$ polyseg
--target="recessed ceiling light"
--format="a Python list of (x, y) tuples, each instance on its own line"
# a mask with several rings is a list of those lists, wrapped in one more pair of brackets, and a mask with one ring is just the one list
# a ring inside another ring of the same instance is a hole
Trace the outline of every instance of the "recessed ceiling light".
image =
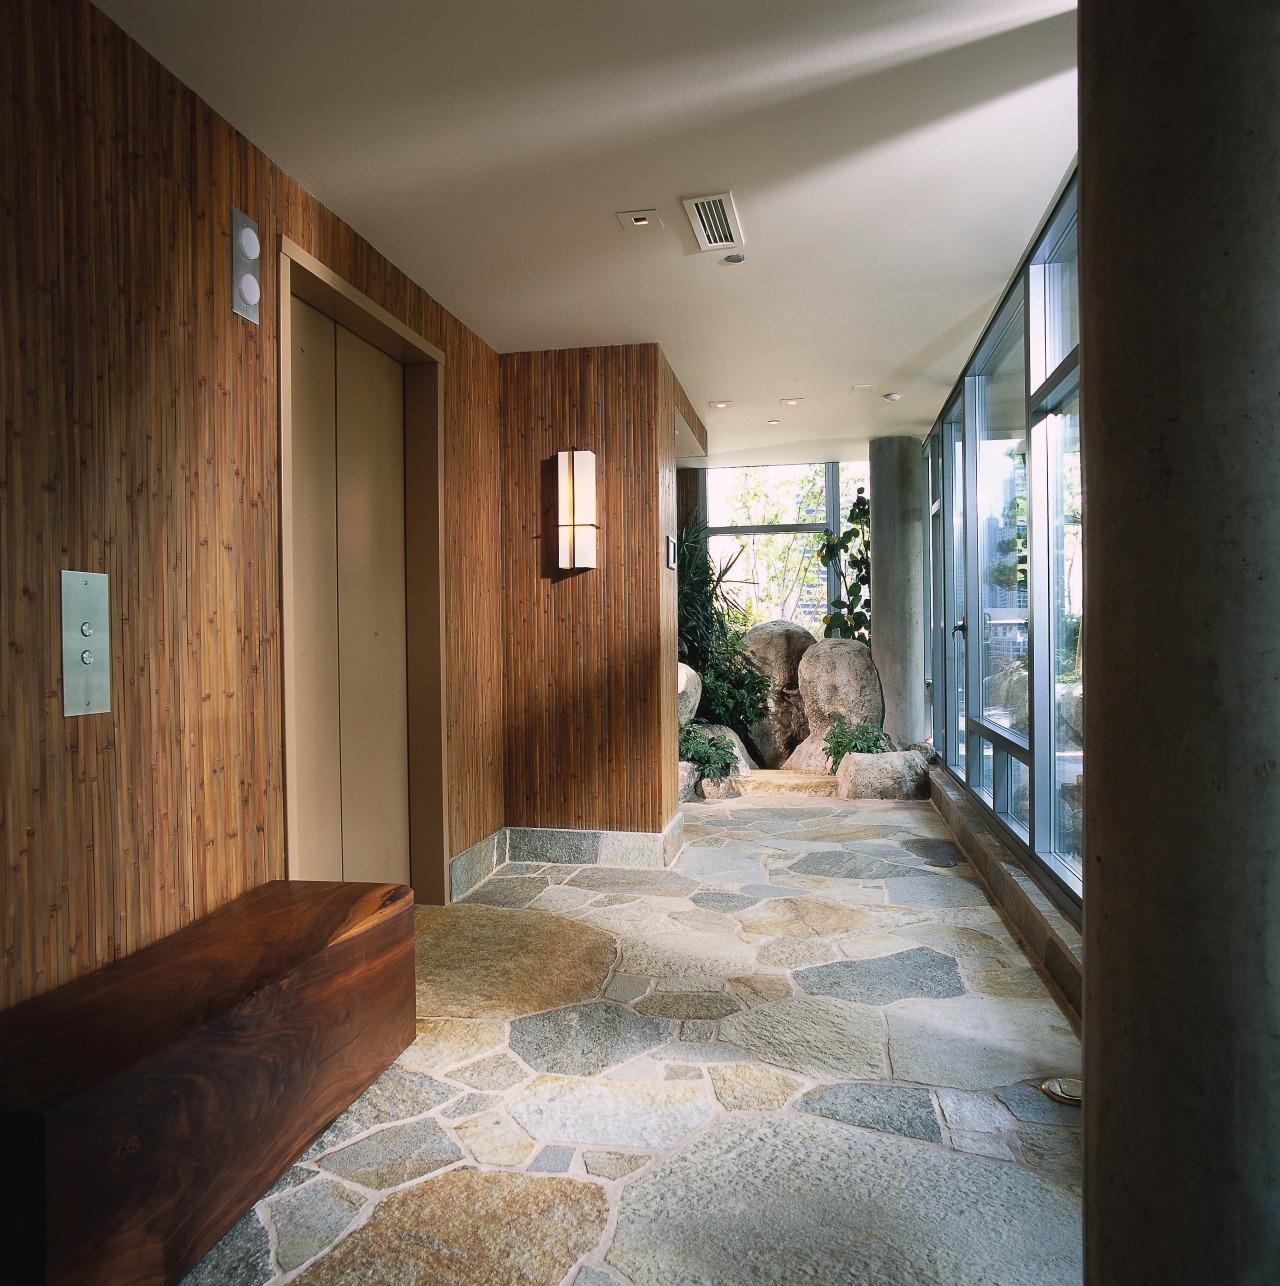
[(862, 383), (853, 385), (853, 391), (872, 391), (876, 387), (875, 384), (869, 383)]
[(804, 399), (801, 397), (796, 397), (794, 398), (784, 398), (780, 399), (780, 404), (787, 406), (795, 406), (801, 403)]
[(615, 212), (617, 219), (624, 228), (639, 230), (654, 227), (664, 226), (656, 208)]
[(770, 426), (776, 426), (780, 425), (781, 421), (777, 419), (771, 419), (766, 422)]
[(896, 392), (883, 394), (883, 399), (888, 402), (896, 402), (901, 399), (901, 394)]
[(732, 405), (732, 402), (728, 400), (710, 401), (709, 406), (714, 409), (725, 409)]

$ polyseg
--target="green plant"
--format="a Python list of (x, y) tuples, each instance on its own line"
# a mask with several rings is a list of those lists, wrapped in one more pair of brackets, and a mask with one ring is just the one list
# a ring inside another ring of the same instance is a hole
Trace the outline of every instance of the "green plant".
[(700, 776), (714, 782), (720, 781), (729, 775), (737, 764), (737, 757), (732, 741), (722, 734), (706, 734), (705, 725), (690, 723), (681, 729), (679, 744), (680, 759), (693, 764)]
[(707, 527), (700, 519), (692, 519), (677, 535), (678, 613), (678, 656), (700, 674), (704, 688), (697, 716), (706, 722), (728, 726), (740, 735), (749, 735), (749, 727), (763, 716), (769, 681), (746, 653), (742, 635), (748, 622), (746, 613), (726, 585), (737, 556), (714, 568), (707, 550)]
[(830, 611), (824, 618), (824, 637), (853, 638), (870, 645), (871, 579), (870, 506), (864, 488), (859, 487), (847, 517), (849, 526), (839, 538), (829, 528), (824, 531), (819, 548), (819, 559), (823, 567), (834, 567), (839, 587), (839, 594), (830, 600)]
[(873, 754), (886, 753), (892, 749), (891, 741), (881, 728), (869, 723), (858, 723), (851, 729), (843, 716), (839, 716), (824, 738), (824, 747), (833, 773), (837, 770), (842, 759), (849, 753)]

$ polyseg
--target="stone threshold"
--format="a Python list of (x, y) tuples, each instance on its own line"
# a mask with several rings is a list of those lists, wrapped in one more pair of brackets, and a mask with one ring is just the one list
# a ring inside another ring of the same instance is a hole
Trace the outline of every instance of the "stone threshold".
[(1082, 940), (1079, 930), (1053, 903), (1019, 859), (986, 822), (942, 768), (930, 768), (931, 802), (958, 842), (1033, 963), (1050, 983), (1078, 1032), (1080, 1025), (1083, 983)]
[(662, 832), (615, 831), (550, 828), (505, 827), (452, 859), (449, 866), (449, 901), (457, 901), (500, 868), (512, 862), (535, 862), (539, 864), (602, 865), (640, 869), (660, 869), (673, 865), (683, 845), (684, 815), (678, 812)]
[(801, 795), (835, 798), (838, 781), (834, 775), (816, 772), (762, 769), (752, 769), (749, 775), (732, 777), (740, 795)]

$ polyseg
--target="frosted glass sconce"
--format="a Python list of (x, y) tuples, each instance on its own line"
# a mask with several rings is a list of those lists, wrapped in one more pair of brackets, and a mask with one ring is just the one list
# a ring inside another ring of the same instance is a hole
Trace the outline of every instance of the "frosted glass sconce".
[(558, 476), (558, 511), (559, 567), (563, 569), (593, 568), (597, 566), (597, 549), (596, 464), (594, 451), (562, 451), (557, 454)]

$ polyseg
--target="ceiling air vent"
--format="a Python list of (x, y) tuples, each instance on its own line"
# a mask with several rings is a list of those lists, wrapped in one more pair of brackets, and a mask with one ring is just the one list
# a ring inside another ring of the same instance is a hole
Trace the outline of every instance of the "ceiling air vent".
[(718, 251), (741, 247), (744, 243), (741, 229), (731, 192), (683, 200), (694, 232), (702, 251)]

